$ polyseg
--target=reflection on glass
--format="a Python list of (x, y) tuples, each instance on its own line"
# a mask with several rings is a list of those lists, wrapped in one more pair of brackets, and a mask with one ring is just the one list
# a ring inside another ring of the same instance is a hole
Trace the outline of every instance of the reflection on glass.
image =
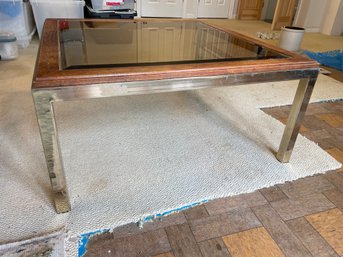
[(107, 67), (175, 63), (207, 62), (225, 60), (250, 60), (276, 58), (282, 58), (286, 57), (268, 49), (233, 36), (226, 32), (214, 28), (200, 22), (179, 21), (167, 22), (145, 22), (141, 21), (119, 22), (99, 22), (65, 21), (60, 23), (59, 35), (61, 55), (61, 65), (62, 69), (73, 69), (97, 67)]

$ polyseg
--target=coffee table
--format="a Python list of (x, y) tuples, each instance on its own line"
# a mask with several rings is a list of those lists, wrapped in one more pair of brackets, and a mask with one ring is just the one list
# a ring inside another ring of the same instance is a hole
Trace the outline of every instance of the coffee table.
[(289, 162), (302, 120), (318, 75), (319, 69), (318, 63), (296, 54), (267, 44), (262, 41), (228, 30), (215, 27), (204, 21), (196, 20), (141, 19), (133, 20), (66, 20), (53, 19), (45, 21), (32, 84), (32, 92), (47, 166), (53, 192), (56, 211), (60, 213), (71, 211), (54, 114), (54, 102), (71, 100), (157, 93), (197, 89), (209, 87), (234, 86), (252, 83), (293, 80), (300, 80), (276, 158), (281, 162)]

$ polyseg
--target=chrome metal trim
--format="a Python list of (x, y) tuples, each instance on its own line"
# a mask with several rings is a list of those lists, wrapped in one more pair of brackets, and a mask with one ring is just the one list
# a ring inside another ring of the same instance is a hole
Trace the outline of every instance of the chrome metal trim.
[(228, 75), (187, 78), (173, 79), (146, 81), (142, 81), (119, 83), (93, 84), (92, 85), (55, 87), (51, 88), (36, 88), (32, 90), (35, 95), (38, 92), (44, 92), (45, 94), (49, 94), (53, 101), (70, 101), (80, 99), (99, 98), (128, 95), (135, 95), (156, 93), (180, 91), (191, 90), (211, 87), (234, 86), (245, 84), (291, 80), (297, 80), (315, 76), (319, 71), (315, 69), (311, 69), (309, 70), (299, 70), (283, 71), (263, 73), (248, 73)]

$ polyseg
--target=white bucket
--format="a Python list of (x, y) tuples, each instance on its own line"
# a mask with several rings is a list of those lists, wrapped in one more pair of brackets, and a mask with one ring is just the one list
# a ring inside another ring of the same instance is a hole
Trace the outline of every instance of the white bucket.
[(279, 45), (280, 47), (289, 51), (297, 51), (300, 49), (301, 43), (302, 42), (305, 30), (304, 28), (298, 27), (287, 26), (282, 28), (281, 29), (281, 33), (279, 41)]

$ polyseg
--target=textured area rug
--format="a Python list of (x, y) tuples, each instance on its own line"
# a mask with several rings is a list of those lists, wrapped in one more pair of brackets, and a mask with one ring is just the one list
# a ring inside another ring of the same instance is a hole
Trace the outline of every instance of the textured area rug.
[[(0, 244), (41, 235), (64, 227), (67, 232), (67, 246), (68, 256), (74, 256), (77, 245), (77, 238), (81, 234), (102, 229), (110, 229), (125, 223), (136, 222), (149, 216), (174, 210), (194, 203), (253, 191), (261, 188), (338, 168), (340, 164), (314, 143), (300, 136), (297, 141), (290, 163), (281, 165), (273, 156), (277, 150), (284, 127), (281, 123), (262, 112), (259, 108), (291, 104), (297, 85), (296, 81), (250, 85), (163, 94), (123, 97), (59, 103), (55, 104), (57, 122), (67, 182), (70, 193), (72, 209), (70, 213), (56, 215), (53, 207), (47, 170), (45, 164), (30, 91), (36, 48), (31, 48), (21, 55), (19, 60), (1, 65), (0, 78), (0, 218)], [(343, 98), (343, 84), (320, 75), (312, 101), (323, 101)]]

